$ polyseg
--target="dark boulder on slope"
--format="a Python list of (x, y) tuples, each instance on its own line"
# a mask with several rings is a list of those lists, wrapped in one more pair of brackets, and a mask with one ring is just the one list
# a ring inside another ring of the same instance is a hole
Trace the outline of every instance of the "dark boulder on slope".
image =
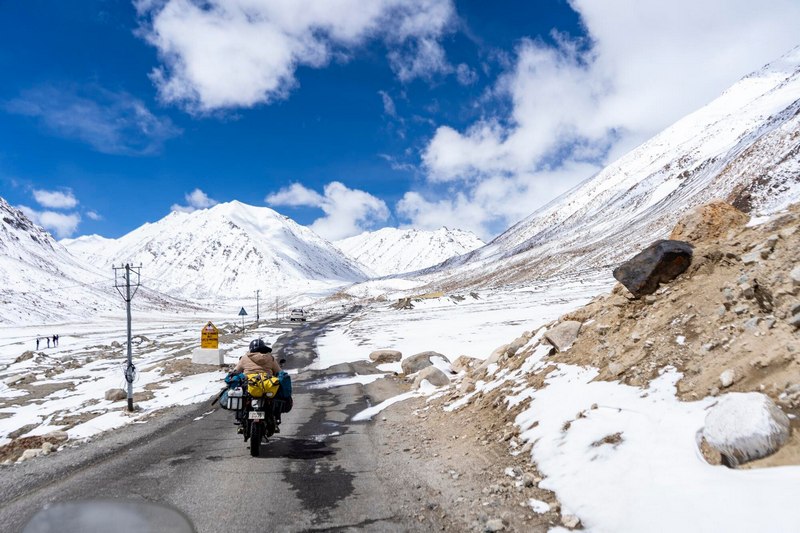
[(614, 277), (628, 289), (636, 298), (653, 293), (658, 289), (660, 283), (666, 283), (674, 279), (688, 268), (691, 263), (693, 248), (688, 242), (674, 240), (658, 240), (629, 260), (618, 266), (613, 272)]

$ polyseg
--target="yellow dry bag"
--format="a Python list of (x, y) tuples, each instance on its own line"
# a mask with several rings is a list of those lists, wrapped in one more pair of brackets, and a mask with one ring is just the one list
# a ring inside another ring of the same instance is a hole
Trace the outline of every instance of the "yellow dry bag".
[(259, 398), (264, 397), (271, 398), (275, 397), (279, 388), (279, 381), (277, 377), (273, 377), (266, 373), (253, 373), (247, 375), (248, 392), (252, 397)]

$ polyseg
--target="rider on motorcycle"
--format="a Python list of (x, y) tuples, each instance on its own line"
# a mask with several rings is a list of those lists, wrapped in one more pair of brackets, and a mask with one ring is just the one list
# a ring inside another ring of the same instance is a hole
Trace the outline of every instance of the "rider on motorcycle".
[[(281, 369), (280, 365), (271, 353), (272, 349), (260, 338), (250, 341), (248, 352), (242, 356), (230, 374), (231, 375), (242, 373), (248, 374), (265, 372), (271, 376), (277, 376)], [(279, 425), (281, 421), (280, 413), (277, 413), (276, 420)], [(280, 432), (279, 428), (276, 428), (276, 432)], [(239, 419), (235, 423), (240, 424)]]
[(271, 354), (272, 350), (260, 337), (250, 342), (248, 353), (242, 356), (235, 367), (232, 373), (253, 373), (266, 372), (273, 376), (277, 376), (281, 369), (280, 365)]

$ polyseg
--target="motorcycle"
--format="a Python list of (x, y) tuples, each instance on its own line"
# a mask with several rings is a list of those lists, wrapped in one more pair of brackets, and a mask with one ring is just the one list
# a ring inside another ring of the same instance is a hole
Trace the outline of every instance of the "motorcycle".
[[(279, 387), (277, 379), (252, 377), (255, 381), (249, 382), (244, 374), (229, 374), (225, 380), (229, 387), (224, 387), (212, 404), (219, 402), (224, 409), (234, 411), (239, 433), (243, 435), (245, 442), (250, 441), (249, 447), (252, 456), (258, 456), (262, 443), (266, 442), (273, 435), (278, 432), (282, 413), (291, 409), (291, 399), (287, 400), (274, 397)], [(259, 391), (255, 397), (250, 391)], [(286, 359), (281, 359), (279, 363), (284, 364)]]
[(270, 437), (279, 431), (278, 427), (280, 418), (281, 400), (266, 397), (256, 398), (250, 395), (246, 390), (242, 390), (242, 397), (241, 408), (236, 411), (236, 418), (240, 421), (244, 442), (250, 441), (249, 449), (252, 457), (258, 456), (262, 442), (267, 442)]

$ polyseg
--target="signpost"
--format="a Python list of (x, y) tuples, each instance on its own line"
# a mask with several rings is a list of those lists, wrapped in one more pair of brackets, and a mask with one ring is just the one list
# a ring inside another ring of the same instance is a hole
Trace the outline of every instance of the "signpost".
[(217, 365), (224, 366), (224, 357), (223, 352), (219, 347), (219, 335), (218, 328), (209, 320), (201, 330), (200, 339), (200, 347), (193, 350), (192, 355), (192, 362), (196, 364)]
[(218, 328), (216, 328), (210, 320), (201, 331), (201, 349), (219, 349), (219, 337)]
[(244, 316), (248, 315), (244, 308), (243, 306), (238, 314), (238, 315), (242, 317), (242, 330), (244, 333)]

